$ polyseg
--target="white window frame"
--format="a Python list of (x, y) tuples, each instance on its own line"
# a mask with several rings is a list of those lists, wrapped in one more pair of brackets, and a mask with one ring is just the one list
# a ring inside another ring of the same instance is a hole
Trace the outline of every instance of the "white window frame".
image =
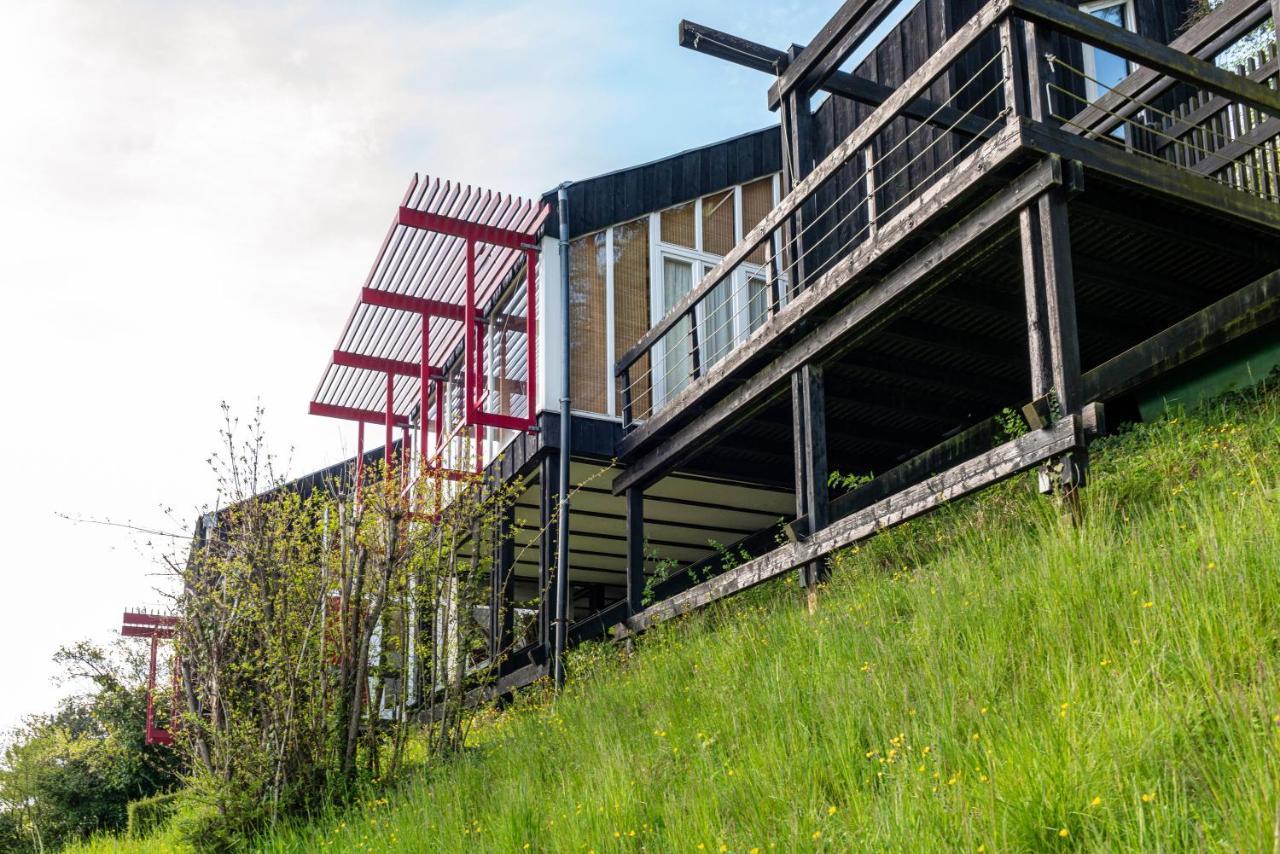
[[(1122, 7), (1124, 29), (1130, 32), (1136, 32), (1136, 22), (1134, 0), (1095, 0), (1079, 6), (1079, 11), (1092, 16), (1097, 11), (1118, 6)], [(1098, 76), (1096, 68), (1096, 52), (1101, 49), (1085, 43), (1082, 46), (1084, 70), (1087, 76), (1085, 82), (1086, 96), (1090, 103), (1095, 102), (1106, 93), (1094, 81)], [(1128, 74), (1133, 73), (1133, 63), (1122, 57)]]

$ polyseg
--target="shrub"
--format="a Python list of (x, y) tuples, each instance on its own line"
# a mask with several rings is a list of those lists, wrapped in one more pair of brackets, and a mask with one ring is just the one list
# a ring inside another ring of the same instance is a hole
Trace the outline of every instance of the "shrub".
[(177, 805), (177, 793), (169, 792), (129, 802), (127, 806), (127, 832), (130, 837), (136, 839), (152, 835), (169, 822), (173, 815)]

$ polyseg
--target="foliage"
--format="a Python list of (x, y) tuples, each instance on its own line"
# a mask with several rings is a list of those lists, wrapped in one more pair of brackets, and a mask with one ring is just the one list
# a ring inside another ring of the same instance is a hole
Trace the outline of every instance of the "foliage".
[(1260, 781), (1280, 779), (1280, 612), (1280, 398), (1272, 397), (1142, 426), (1096, 443), (1082, 526), (1073, 529), (1027, 475), (890, 531), (840, 555), (815, 617), (808, 615), (787, 581), (765, 586), (640, 638), (624, 663), (597, 662), (556, 701), (522, 702), (472, 734), (477, 748), (379, 801), (281, 829), (259, 844), (272, 852), (369, 847), (393, 850), (665, 850), (866, 850), (1271, 849), (1278, 794)]
[(649, 559), (652, 564), (652, 570), (646, 575), (641, 597), (641, 604), (646, 607), (656, 601), (656, 592), (658, 587), (667, 580), (681, 568), (681, 563), (671, 558), (659, 558), (656, 551), (649, 550)]
[(850, 491), (871, 482), (875, 479), (875, 474), (871, 472), (861, 474), (853, 473), (842, 473), (838, 471), (831, 471), (828, 476), (827, 483), (828, 487), (841, 489), (845, 491)]
[(186, 705), (179, 742), (190, 758), (191, 771), (175, 823), (181, 835), (205, 849), (233, 849), (282, 818), (352, 799), (366, 784), (397, 776), (404, 766), (410, 725), (419, 718), (429, 721), (424, 749), (433, 757), (462, 749), (469, 719), (462, 711), (466, 692), (492, 673), (484, 636), (474, 616), (485, 591), (495, 548), (497, 521), (520, 488), (423, 477), (411, 485), (401, 466), (367, 466), (367, 480), (358, 494), (335, 482), (304, 492), (284, 486), (266, 449), (259, 411), (242, 441), (229, 413), (222, 434), (223, 450), (212, 458), (224, 505), (186, 562), (171, 560), (182, 581), (176, 644), (181, 656)]
[(97, 832), (124, 830), (128, 801), (168, 788), (176, 779), (175, 757), (167, 747), (145, 745), (145, 661), (138, 646), (122, 641), (106, 649), (85, 641), (59, 650), (54, 658), (64, 680), (91, 686), (61, 702), (54, 713), (30, 717), (10, 737), (0, 774), (0, 842), (5, 850), (40, 850), (54, 848)]
[(127, 806), (127, 834), (132, 838), (142, 838), (153, 834), (163, 829), (173, 815), (178, 804), (179, 795), (174, 791), (132, 801)]

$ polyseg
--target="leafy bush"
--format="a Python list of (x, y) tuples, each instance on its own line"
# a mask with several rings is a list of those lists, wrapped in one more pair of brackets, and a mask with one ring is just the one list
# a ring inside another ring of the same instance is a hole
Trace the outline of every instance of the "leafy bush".
[(133, 801), (127, 805), (127, 833), (130, 838), (138, 839), (151, 835), (161, 829), (172, 818), (178, 803), (178, 793), (168, 792)]

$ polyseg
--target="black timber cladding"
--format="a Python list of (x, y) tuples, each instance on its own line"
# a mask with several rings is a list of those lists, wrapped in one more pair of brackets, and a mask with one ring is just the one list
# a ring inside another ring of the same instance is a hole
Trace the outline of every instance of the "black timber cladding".
[[(648, 163), (575, 182), (569, 186), (570, 236), (576, 237), (690, 200), (732, 185), (748, 182), (781, 170), (781, 145), (779, 128), (775, 126), (745, 134)], [(548, 235), (558, 235), (559, 219), (556, 204), (556, 190), (551, 190), (542, 197), (554, 209), (545, 227)]]

